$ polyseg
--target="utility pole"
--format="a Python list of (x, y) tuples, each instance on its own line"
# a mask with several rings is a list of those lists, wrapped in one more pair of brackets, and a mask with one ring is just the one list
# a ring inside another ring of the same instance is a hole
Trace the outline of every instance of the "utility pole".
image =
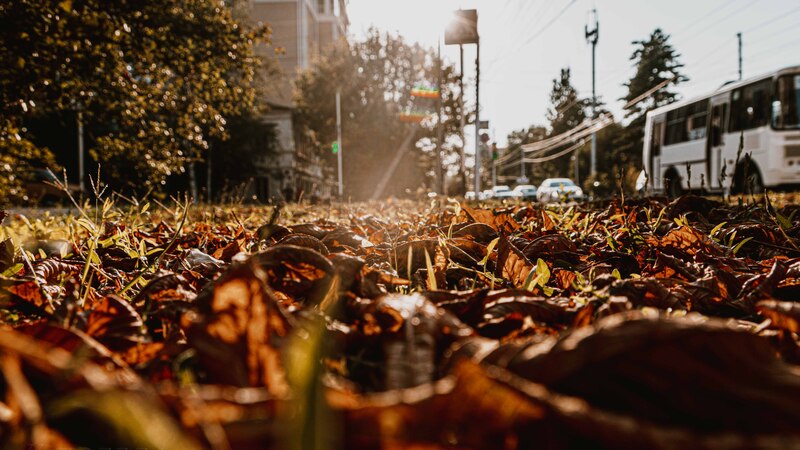
[(476, 43), (476, 85), (475, 89), (476, 95), (475, 128), (475, 153), (474, 188), (476, 199), (481, 189), (481, 182), (480, 178), (481, 174), (480, 130), (480, 102), (479, 97), (480, 75), (480, 48), (479, 37)]
[[(480, 135), (480, 103), (479, 99), (480, 51), (479, 35), (477, 26), (478, 20), (477, 10), (459, 10), (454, 13), (453, 19), (445, 30), (445, 45), (459, 45), (461, 70), (460, 81), (462, 118), (461, 123), (462, 145), (462, 156), (461, 161), (462, 175), (465, 171), (464, 166), (464, 149), (465, 145), (464, 134), (464, 118), (463, 97), (464, 93), (463, 82), (463, 44), (476, 44), (476, 90), (475, 135), (475, 167), (474, 171), (475, 181), (475, 196), (480, 192)], [(466, 177), (464, 173), (464, 186), (466, 189)]]
[(83, 116), (80, 104), (77, 111), (78, 146), (79, 186), (82, 196), (85, 192), (85, 184), (84, 180), (85, 176), (84, 155), (84, 133)]
[(206, 200), (210, 205), (212, 202), (212, 164), (211, 160), (212, 156), (212, 145), (209, 143), (207, 152), (206, 173)]
[(574, 163), (574, 180), (575, 184), (579, 186), (580, 185), (579, 170), (579, 150), (578, 148), (573, 155)]
[(460, 129), (461, 147), (460, 170), (462, 186), (461, 193), (464, 194), (467, 190), (467, 181), (465, 161), (465, 148), (466, 144), (465, 139), (465, 130), (466, 112), (464, 108), (464, 55), (463, 44), (459, 44), (460, 61), (459, 82), (460, 96), (459, 94), (460, 118)]
[(497, 152), (496, 147), (496, 143), (492, 143), (492, 185), (493, 187), (497, 185), (497, 169), (496, 158)]
[(335, 100), (336, 98), (336, 118), (337, 140), (338, 173), (338, 192), (340, 200), (343, 196), (343, 183), (342, 176), (343, 169), (342, 154), (343, 150), (342, 143), (341, 114), (341, 99), (340, 90), (337, 90)]
[(436, 191), (442, 194), (446, 194), (445, 189), (445, 176), (442, 164), (442, 141), (443, 137), (442, 114), (442, 71), (441, 48), (441, 41), (439, 41), (437, 48), (437, 128), (436, 159), (436, 168), (437, 184)]
[(742, 65), (743, 67), (742, 56), (742, 33), (738, 31), (737, 35), (738, 45), (738, 79), (742, 81), (743, 74)]
[[(593, 9), (591, 13), (593, 20), (593, 29), (589, 30), (588, 25), (585, 25), (585, 38), (592, 46), (592, 103), (591, 108), (592, 120), (596, 119), (596, 106), (597, 102), (596, 95), (595, 63), (596, 59), (596, 47), (599, 36), (599, 23), (596, 9)], [(596, 133), (592, 133), (590, 170), (590, 174), (593, 178), (596, 173)], [(576, 155), (576, 175), (578, 170), (577, 157), (577, 152)]]

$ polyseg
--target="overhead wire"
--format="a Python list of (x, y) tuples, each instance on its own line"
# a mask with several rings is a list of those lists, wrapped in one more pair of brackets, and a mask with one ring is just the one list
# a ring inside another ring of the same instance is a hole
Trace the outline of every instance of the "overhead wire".
[(573, 5), (578, 1), (576, 0), (570, 0), (568, 4), (566, 5), (544, 25), (537, 30), (533, 35), (526, 39), (523, 43), (519, 45), (510, 53), (507, 51), (495, 58), (489, 62), (490, 66), (489, 70), (491, 70), (491, 65), (509, 56), (509, 54), (516, 54), (532, 42), (551, 26)]
[(763, 22), (743, 31), (743, 33), (749, 33), (781, 20), (794, 14), (800, 11), (800, 6), (799, 6), (787, 12), (784, 12), (768, 20)]

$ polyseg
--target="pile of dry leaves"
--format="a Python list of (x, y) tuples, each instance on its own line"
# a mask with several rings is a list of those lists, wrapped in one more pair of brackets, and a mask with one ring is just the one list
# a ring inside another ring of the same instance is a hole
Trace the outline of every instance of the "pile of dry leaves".
[(59, 243), (38, 241), (21, 250), (8, 240), (0, 244), (0, 291), (4, 323), (0, 328), (0, 448), (366, 448), (484, 449), (549, 448), (800, 448), (800, 248), (800, 207), (773, 208), (770, 204), (732, 206), (688, 195), (669, 203), (660, 198), (546, 210), (531, 204), (485, 210), (455, 203), (390, 214), (377, 208), (302, 223), (275, 212), (262, 216), (260, 227), (216, 221), (213, 217), (162, 222), (84, 224), (83, 238)]

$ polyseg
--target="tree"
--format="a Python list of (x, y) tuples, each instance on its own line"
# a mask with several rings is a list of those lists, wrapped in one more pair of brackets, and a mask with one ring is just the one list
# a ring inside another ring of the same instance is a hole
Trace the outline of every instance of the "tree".
[[(385, 194), (402, 194), (408, 189), (413, 190), (422, 185), (434, 186), (436, 130), (434, 119), (426, 119), (421, 126), (400, 121), (400, 113), (406, 111), (435, 111), (435, 101), (412, 96), (412, 90), (416, 85), (435, 86), (438, 76), (436, 55), (432, 50), (406, 43), (401, 37), (371, 29), (364, 41), (340, 44), (315, 62), (310, 69), (301, 74), (297, 81), (295, 98), (298, 133), (306, 141), (307, 145), (323, 155), (329, 165), (335, 167), (337, 157), (331, 151), (331, 143), (336, 139), (335, 114), (335, 92), (340, 89), (342, 101), (344, 176), (345, 194), (356, 198), (368, 198), (385, 174), (401, 143), (409, 132), (413, 134), (413, 148), (398, 167)], [(444, 104), (442, 145), (444, 154), (455, 153), (455, 148), (448, 143), (449, 136), (457, 135), (460, 111), (457, 101), (457, 77), (451, 65), (443, 69), (441, 90)]]
[[(581, 99), (576, 89), (571, 83), (571, 70), (567, 68), (562, 68), (558, 78), (553, 79), (550, 100), (551, 104), (546, 113), (546, 117), (550, 123), (550, 129), (549, 136), (559, 135), (578, 126), (588, 118), (587, 109), (592, 102), (587, 99)], [(553, 176), (567, 176), (572, 173), (570, 162), (573, 152), (559, 158), (535, 165), (538, 171), (546, 177)], [(576, 150), (575, 155), (580, 155)]]
[[(633, 41), (635, 48), (630, 58), (634, 62), (635, 72), (628, 82), (623, 84), (628, 88), (628, 94), (620, 99), (628, 103), (633, 103), (628, 109), (624, 116), (630, 120), (619, 148), (619, 152), (632, 155), (630, 161), (635, 164), (637, 168), (641, 168), (641, 159), (642, 143), (646, 113), (654, 109), (676, 101), (679, 95), (670, 89), (689, 79), (679, 71), (684, 67), (679, 61), (680, 54), (669, 44), (669, 35), (664, 34), (662, 30), (657, 28), (651, 34), (647, 40)], [(662, 86), (646, 96), (647, 92), (660, 85)]]
[(206, 0), (32, 0), (20, 1), (0, 0), (0, 59), (9, 63), (0, 65), (0, 109), (8, 115), (4, 122), (20, 130), (28, 118), (61, 112), (80, 110), (96, 144), (90, 153), (104, 165), (106, 175), (133, 188), (162, 183), (169, 174), (182, 171), (187, 163), (200, 158), (209, 138), (226, 136), (228, 119), (254, 106), (256, 97), (255, 75), (259, 62), (253, 46), (267, 37), (265, 27), (246, 24), (234, 18), (231, 3)]
[(560, 74), (560, 76), (552, 81), (552, 89), (550, 95), (550, 106), (546, 114), (546, 117), (550, 123), (551, 135), (557, 135), (570, 130), (581, 124), (588, 117), (586, 110), (590, 105), (590, 100), (579, 98), (578, 91), (571, 85), (571, 72), (570, 68), (562, 68)]
[[(506, 155), (515, 155), (509, 162), (512, 164), (507, 164), (498, 170), (498, 174), (506, 179), (519, 177), (521, 174), (521, 169), (518, 164), (519, 160), (519, 153), (522, 145), (528, 144), (542, 140), (547, 136), (548, 132), (545, 126), (537, 125), (532, 125), (526, 129), (515, 130), (507, 135), (507, 139), (508, 147), (506, 151)], [(528, 164), (525, 168), (525, 174), (530, 178), (530, 182), (538, 184), (543, 179), (537, 166), (532, 167)]]

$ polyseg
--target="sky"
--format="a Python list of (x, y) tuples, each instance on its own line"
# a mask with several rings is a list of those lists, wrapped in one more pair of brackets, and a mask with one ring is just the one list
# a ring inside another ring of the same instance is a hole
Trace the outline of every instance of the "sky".
[[(670, 42), (679, 54), (689, 81), (675, 89), (684, 99), (698, 96), (714, 90), (725, 82), (738, 78), (737, 31), (743, 34), (743, 77), (747, 78), (780, 68), (800, 64), (800, 0), (384, 0), (348, 0), (351, 38), (362, 39), (370, 26), (400, 34), (408, 40), (435, 48), (439, 39), (443, 40), (443, 31), (456, 9), (477, 9), (481, 45), (480, 52), (481, 68), (480, 85), (481, 119), (490, 121), (490, 135), (503, 147), (510, 131), (536, 124), (546, 124), (545, 118), (552, 81), (563, 67), (571, 67), (573, 84), (581, 96), (591, 96), (591, 46), (585, 41), (584, 26), (591, 20), (590, 11), (596, 8), (600, 27), (599, 39), (596, 51), (596, 93), (618, 120), (623, 117), (622, 103), (618, 99), (626, 94), (626, 88), (621, 85), (633, 75), (634, 69), (629, 59), (634, 49), (632, 42), (646, 39), (656, 27), (671, 35)], [(474, 103), (475, 45), (467, 45), (465, 49), (465, 80), (469, 80), (467, 102)], [(458, 46), (442, 46), (444, 58), (457, 66), (459, 61)], [(469, 128), (467, 142), (473, 142)]]

